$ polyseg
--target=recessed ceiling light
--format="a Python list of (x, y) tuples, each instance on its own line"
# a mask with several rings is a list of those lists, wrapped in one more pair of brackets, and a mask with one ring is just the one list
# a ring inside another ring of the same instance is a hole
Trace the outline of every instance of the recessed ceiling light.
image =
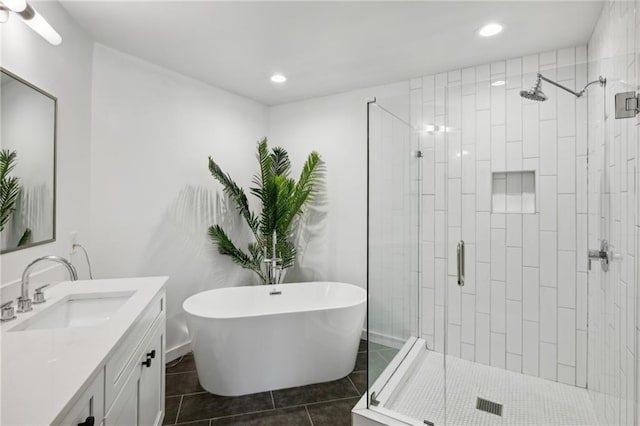
[(288, 79), (283, 75), (279, 74), (275, 74), (270, 77), (271, 81), (277, 83), (283, 83)]
[(497, 80), (491, 83), (491, 85), (495, 87), (500, 86), (506, 85), (504, 80)]
[(493, 36), (498, 34), (503, 31), (503, 27), (501, 24), (497, 23), (489, 23), (481, 28), (478, 32), (478, 36), (479, 35), (483, 37), (488, 37)]

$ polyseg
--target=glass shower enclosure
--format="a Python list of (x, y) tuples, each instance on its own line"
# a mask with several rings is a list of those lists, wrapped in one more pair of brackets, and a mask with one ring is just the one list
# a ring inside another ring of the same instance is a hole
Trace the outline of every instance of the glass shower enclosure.
[[(588, 61), (585, 45), (422, 77), (411, 82), (408, 118), (375, 100), (368, 103), (368, 393), (368, 408), (400, 424), (468, 425), (485, 424), (636, 424), (636, 278), (634, 257), (636, 238), (635, 168), (636, 120), (615, 121), (613, 111), (614, 93), (631, 90), (629, 82), (637, 78), (624, 57)], [(577, 91), (602, 74), (608, 79), (606, 87), (593, 86), (580, 99), (550, 84), (542, 86), (548, 100), (539, 102), (521, 98), (520, 91), (533, 85), (538, 73)], [(608, 262), (587, 259), (589, 254), (606, 254)]]

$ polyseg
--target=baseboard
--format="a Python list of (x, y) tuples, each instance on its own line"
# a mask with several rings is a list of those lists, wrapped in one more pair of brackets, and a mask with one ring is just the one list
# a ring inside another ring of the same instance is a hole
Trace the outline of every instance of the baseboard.
[(186, 342), (186, 343), (176, 346), (170, 349), (167, 349), (165, 354), (166, 362), (168, 363), (173, 361), (184, 355), (185, 355), (191, 351), (190, 342)]

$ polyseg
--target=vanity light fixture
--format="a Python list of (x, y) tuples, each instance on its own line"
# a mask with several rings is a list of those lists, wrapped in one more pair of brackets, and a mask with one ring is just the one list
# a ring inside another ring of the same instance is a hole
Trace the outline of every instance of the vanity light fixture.
[(52, 45), (56, 46), (61, 44), (62, 38), (58, 32), (30, 5), (23, 0), (3, 0), (0, 4), (0, 9), (3, 6), (10, 11), (16, 13), (33, 31), (37, 33)]
[(494, 36), (502, 32), (503, 31), (503, 27), (501, 24), (497, 23), (489, 23), (478, 30), (478, 35), (482, 37), (489, 37)]
[(18, 13), (22, 12), (27, 8), (27, 4), (25, 0), (3, 0), (2, 2), (10, 11)]
[(275, 74), (270, 77), (271, 81), (275, 83), (282, 83), (286, 82), (287, 78), (284, 75), (280, 74)]

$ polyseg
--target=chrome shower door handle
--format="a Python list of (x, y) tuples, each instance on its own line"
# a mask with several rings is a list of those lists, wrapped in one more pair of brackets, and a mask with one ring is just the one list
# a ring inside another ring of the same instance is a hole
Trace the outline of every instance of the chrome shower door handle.
[(457, 282), (459, 286), (464, 286), (465, 280), (465, 248), (464, 241), (460, 240), (457, 244)]

